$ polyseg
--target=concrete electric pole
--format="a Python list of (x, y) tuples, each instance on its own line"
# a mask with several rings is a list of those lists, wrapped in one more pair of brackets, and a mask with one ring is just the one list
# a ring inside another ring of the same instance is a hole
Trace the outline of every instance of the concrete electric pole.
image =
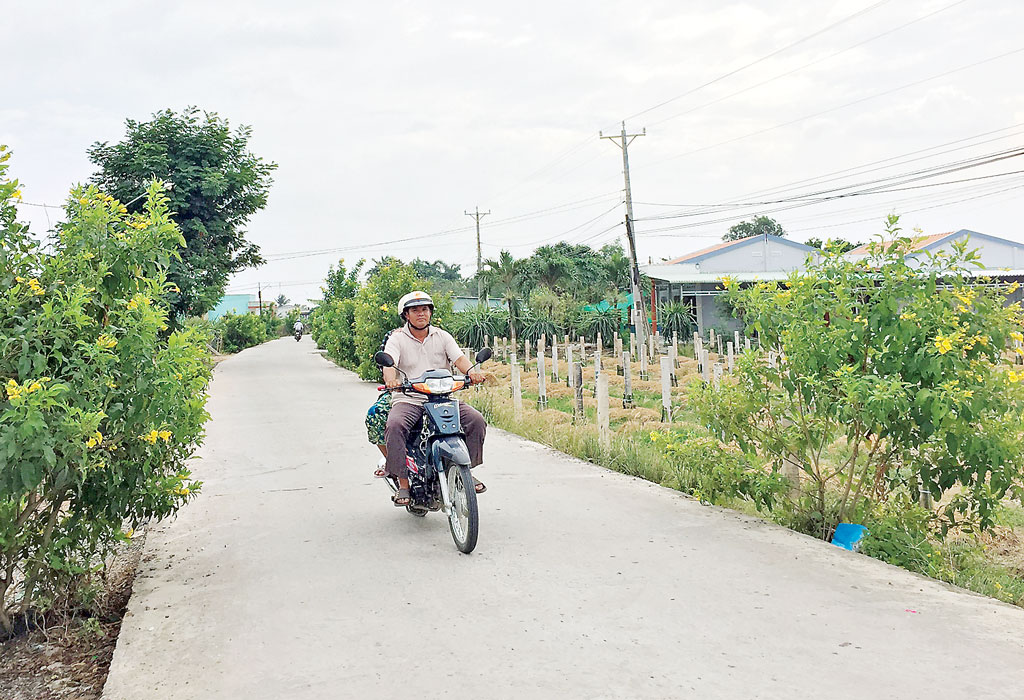
[(484, 212), (480, 212), (476, 206), (474, 214), (464, 210), (465, 215), (473, 217), (476, 223), (477, 264), (478, 288), (478, 305), (485, 305), (485, 301), (483, 297), (483, 279), (480, 274), (482, 269), (481, 238), (480, 240), (480, 220), (483, 216), (490, 215), (490, 211)]
[(631, 290), (633, 297), (634, 320), (639, 347), (645, 347), (644, 342), (649, 334), (647, 315), (644, 308), (640, 286), (640, 277), (633, 226), (633, 217), (628, 157), (628, 145), (637, 137), (646, 135), (646, 128), (640, 134), (627, 134), (623, 121), (621, 133), (617, 135), (604, 136), (600, 131), (599, 138), (610, 140), (622, 149), (623, 161), (623, 170), (625, 182), (626, 232), (629, 245), (631, 260)]

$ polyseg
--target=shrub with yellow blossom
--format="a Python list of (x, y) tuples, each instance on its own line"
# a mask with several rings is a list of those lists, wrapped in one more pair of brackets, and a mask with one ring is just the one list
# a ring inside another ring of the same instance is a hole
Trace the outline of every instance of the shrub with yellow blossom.
[[(965, 519), (984, 527), (990, 524), (995, 506), (1008, 494), (1024, 495), (1024, 452), (1020, 438), (1024, 428), (1024, 390), (1002, 353), (1024, 322), (1020, 304), (1007, 304), (1008, 286), (974, 275), (979, 256), (964, 243), (934, 255), (917, 253), (912, 238), (900, 237), (897, 216), (888, 219), (885, 242), (874, 243), (867, 257), (855, 261), (829, 251), (790, 277), (783, 293), (775, 284), (729, 285), (728, 300), (761, 340), (761, 349), (745, 354), (738, 363), (738, 383), (726, 383), (720, 391), (699, 388), (693, 403), (716, 434), (771, 459), (780, 469), (785, 461), (798, 464), (810, 479), (800, 506), (821, 536), (828, 537), (837, 521), (861, 516), (896, 488), (916, 495), (919, 487), (944, 500), (943, 524), (947, 526)], [(771, 368), (763, 355), (776, 350), (784, 360)]]
[(7, 178), (9, 152), (0, 146), (0, 348), (0, 494), (0, 630), (10, 630), (12, 615), (77, 589), (71, 582), (94, 571), (102, 555), (140, 521), (172, 515), (197, 489), (186, 466), (202, 437), (209, 366), (200, 341), (188, 331), (167, 334), (166, 269), (183, 240), (169, 214), (160, 186), (150, 186), (142, 217), (129, 217), (123, 204), (93, 187), (76, 187), (67, 203), (67, 222), (60, 225), (55, 245), (44, 251), (15, 216), (17, 182)]

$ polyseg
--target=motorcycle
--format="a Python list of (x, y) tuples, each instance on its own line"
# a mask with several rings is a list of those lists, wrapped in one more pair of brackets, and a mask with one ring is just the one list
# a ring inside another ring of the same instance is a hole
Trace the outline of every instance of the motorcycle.
[(294, 335), (296, 342), (301, 341), (302, 334), (302, 330), (296, 330), (294, 331)]
[[(469, 375), (457, 376), (446, 370), (429, 370), (419, 377), (410, 378), (403, 373), (402, 385), (389, 390), (426, 396), (420, 431), (412, 430), (407, 444), (411, 503), (405, 507), (412, 516), (425, 517), (427, 513), (440, 510), (448, 516), (450, 532), (457, 549), (466, 554), (472, 552), (478, 542), (479, 514), (474, 481), (470, 471), (470, 457), (462, 429), (458, 402), (451, 397), (454, 392), (468, 388), (472, 384)], [(382, 351), (375, 354), (374, 360), (380, 367), (394, 367), (394, 358)], [(493, 355), (489, 347), (477, 352), (475, 368)], [(395, 494), (399, 487), (397, 478), (389, 476), (384, 480)], [(379, 386), (380, 392), (388, 389)]]

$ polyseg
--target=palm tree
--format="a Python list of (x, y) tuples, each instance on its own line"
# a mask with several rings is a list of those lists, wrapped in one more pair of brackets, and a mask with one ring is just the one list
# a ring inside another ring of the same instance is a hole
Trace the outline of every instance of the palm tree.
[(482, 269), (479, 273), (483, 279), (488, 289), (497, 288), (503, 290), (503, 301), (508, 305), (509, 315), (509, 323), (511, 338), (514, 348), (516, 343), (515, 310), (527, 273), (526, 260), (517, 260), (506, 250), (502, 250), (497, 259), (483, 260)]

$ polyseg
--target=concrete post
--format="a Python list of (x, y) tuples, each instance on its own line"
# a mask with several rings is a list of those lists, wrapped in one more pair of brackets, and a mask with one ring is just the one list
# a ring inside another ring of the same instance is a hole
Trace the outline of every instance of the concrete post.
[(596, 383), (597, 389), (597, 418), (599, 438), (599, 444), (605, 450), (610, 449), (611, 438), (610, 433), (609, 390), (609, 376), (603, 372)]
[(573, 348), (572, 344), (568, 343), (566, 344), (567, 370), (566, 383), (569, 388), (574, 388), (573, 358)]
[(625, 352), (622, 359), (624, 372), (624, 385), (623, 408), (626, 409), (634, 408), (635, 406), (633, 398), (631, 378), (631, 355)]
[[(678, 331), (673, 331), (672, 347), (673, 369), (677, 368), (679, 365), (679, 360)], [(673, 377), (675, 377), (675, 373), (673, 371)]]
[(708, 384), (711, 380), (711, 369), (709, 359), (709, 351), (705, 349), (701, 349), (701, 368), (702, 378), (705, 384)]
[(554, 337), (552, 344), (552, 382), (559, 382), (559, 371), (558, 352), (557, 337)]
[(641, 348), (640, 357), (640, 365), (639, 378), (641, 381), (645, 381), (649, 379), (648, 366), (647, 353)]
[(729, 341), (727, 345), (728, 370), (731, 375), (734, 371), (735, 367), (734, 346), (733, 341)]
[(674, 370), (672, 358), (666, 357), (662, 357), (660, 360), (662, 397), (662, 422), (672, 422), (671, 384), (671, 380)]
[(546, 408), (548, 404), (546, 392), (546, 384), (545, 355), (543, 349), (538, 349), (537, 356), (538, 388), (538, 410), (542, 410)]
[(577, 363), (573, 365), (573, 372), (575, 376), (575, 392), (574, 415), (574, 421), (578, 424), (582, 424), (585, 418), (583, 394), (582, 379), (582, 363)]
[(716, 391), (720, 389), (721, 381), (723, 374), (723, 366), (720, 362), (716, 362), (714, 366), (713, 378), (714, 388)]
[(519, 367), (514, 360), (511, 366), (512, 376), (512, 391), (514, 414), (514, 419), (518, 422), (522, 420), (523, 416), (523, 408), (521, 384)]

